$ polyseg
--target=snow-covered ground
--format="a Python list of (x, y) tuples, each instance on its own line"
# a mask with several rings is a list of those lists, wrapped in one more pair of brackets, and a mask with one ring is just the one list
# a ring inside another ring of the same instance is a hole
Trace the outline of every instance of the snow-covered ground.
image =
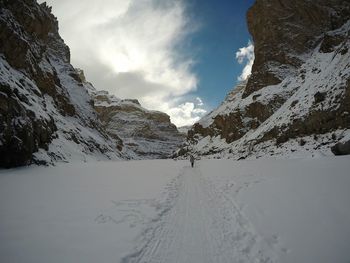
[(228, 262), (270, 262), (307, 263), (312, 262), (325, 263), (350, 262), (350, 194), (349, 157), (324, 157), (287, 160), (254, 160), (250, 161), (210, 160), (198, 161), (192, 170), (187, 161), (162, 160), (119, 162), (100, 162), (80, 164), (60, 164), (54, 167), (30, 167), (0, 171), (0, 262), (51, 262), (95, 262), (177, 262), (181, 263)]

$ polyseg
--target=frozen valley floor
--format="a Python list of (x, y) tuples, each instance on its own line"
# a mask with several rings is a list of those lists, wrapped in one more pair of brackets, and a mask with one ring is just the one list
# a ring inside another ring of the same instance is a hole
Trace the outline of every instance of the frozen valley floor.
[(124, 258), (123, 262), (166, 262), (170, 263), (185, 262), (199, 262), (203, 263), (218, 262), (261, 262), (273, 262), (269, 249), (255, 232), (234, 201), (223, 193), (214, 188), (216, 187), (202, 176), (200, 164), (194, 168), (183, 166), (178, 177), (169, 185), (169, 189), (172, 193), (168, 206), (163, 208), (167, 211), (144, 233), (145, 244), (134, 253)]
[(54, 167), (30, 167), (0, 171), (0, 262), (165, 262), (170, 263), (201, 262), (350, 262), (350, 206), (350, 192), (349, 157), (325, 157), (288, 160), (258, 160), (254, 161), (204, 160), (197, 162), (195, 168), (191, 168), (187, 161), (164, 160), (121, 162), (103, 162), (80, 164), (61, 164)]

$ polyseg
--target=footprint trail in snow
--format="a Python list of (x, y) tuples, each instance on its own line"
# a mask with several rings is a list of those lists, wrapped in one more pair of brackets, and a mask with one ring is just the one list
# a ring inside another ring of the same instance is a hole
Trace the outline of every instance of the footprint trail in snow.
[(184, 167), (178, 177), (168, 186), (169, 197), (158, 216), (151, 222), (149, 227), (142, 233), (139, 243), (134, 252), (123, 258), (122, 263), (231, 263), (249, 263), (256, 262), (269, 263), (278, 262), (276, 255), (263, 239), (256, 233), (250, 223), (242, 213), (232, 198), (219, 191), (207, 180), (201, 175), (200, 167)]

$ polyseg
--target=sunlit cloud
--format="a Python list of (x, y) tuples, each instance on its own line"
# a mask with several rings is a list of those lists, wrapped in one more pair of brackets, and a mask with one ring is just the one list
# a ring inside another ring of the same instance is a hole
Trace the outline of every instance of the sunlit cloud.
[(199, 121), (200, 117), (204, 115), (207, 111), (203, 109), (198, 107), (199, 105), (192, 102), (186, 102), (182, 104), (181, 104), (176, 107), (170, 108), (169, 110), (172, 117), (173, 115), (174, 122), (179, 123), (181, 127), (182, 126), (188, 125), (192, 123), (193, 121), (195, 122)]
[(189, 125), (198, 120), (204, 110), (204, 105), (195, 101), (184, 101), (190, 93), (197, 89), (198, 79), (191, 69), (194, 63), (193, 58), (187, 56), (181, 52), (182, 45), (188, 36), (196, 30), (196, 21), (191, 21), (186, 12), (186, 7), (183, 0), (105, 0), (101, 1), (87, 0), (47, 0), (48, 4), (53, 6), (53, 13), (58, 17), (61, 36), (70, 47), (73, 65), (84, 70), (87, 80), (93, 83), (96, 89), (106, 90), (115, 95), (122, 98), (137, 98), (144, 107), (155, 110), (162, 110), (169, 114), (173, 122), (177, 125)]
[(247, 79), (251, 73), (252, 68), (254, 61), (254, 46), (251, 41), (248, 41), (248, 42), (247, 46), (240, 48), (236, 53), (236, 58), (239, 64), (241, 64), (246, 63), (243, 69), (241, 74), (238, 78), (239, 81), (242, 81)]

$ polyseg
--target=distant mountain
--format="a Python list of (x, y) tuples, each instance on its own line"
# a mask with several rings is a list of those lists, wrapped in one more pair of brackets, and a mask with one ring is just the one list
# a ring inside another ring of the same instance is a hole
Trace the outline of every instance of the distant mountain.
[(137, 99), (120, 99), (112, 95), (105, 91), (98, 91), (91, 88), (89, 91), (94, 101), (94, 107), (98, 114), (100, 121), (107, 132), (112, 138), (121, 139), (121, 144), (120, 148), (126, 148), (134, 153), (130, 156), (134, 159), (160, 159), (169, 158), (177, 148), (181, 146), (185, 140), (185, 136), (179, 132), (174, 124), (172, 124), (168, 115), (162, 112), (148, 110), (142, 107)]
[(250, 78), (233, 89), (219, 107), (196, 123), (188, 132), (187, 145), (178, 151), (177, 155), (184, 155), (189, 151), (215, 158), (226, 157), (238, 159), (260, 157), (264, 156), (299, 155), (311, 154), (317, 152), (330, 153), (330, 147), (339, 141), (345, 141), (350, 139), (350, 2), (341, 0), (326, 1), (322, 0), (313, 1), (297, 0), (257, 0), (247, 13), (248, 26), (253, 38), (255, 47), (255, 60)]

